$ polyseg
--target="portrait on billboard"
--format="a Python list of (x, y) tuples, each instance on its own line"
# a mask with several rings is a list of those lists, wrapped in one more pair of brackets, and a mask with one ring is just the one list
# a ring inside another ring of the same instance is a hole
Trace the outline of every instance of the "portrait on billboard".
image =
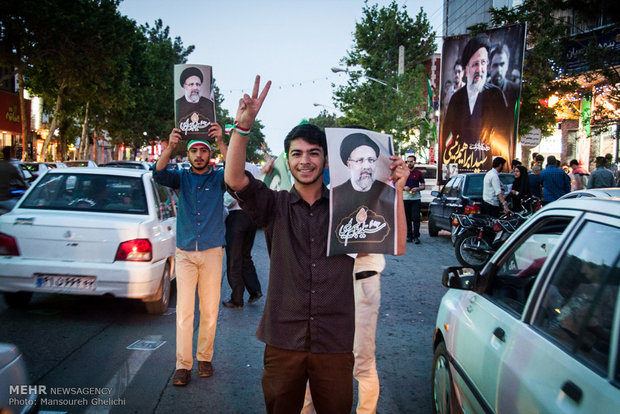
[(208, 135), (208, 128), (212, 122), (216, 122), (212, 74), (212, 66), (183, 64), (184, 65), (175, 65), (174, 69), (175, 89), (175, 113), (176, 127), (181, 130), (182, 139), (213, 141)]
[(487, 172), (491, 167), (493, 157), (500, 156), (506, 159), (512, 159), (516, 142), (525, 36), (525, 25), (514, 25), (469, 36), (458, 36), (445, 39), (443, 44), (441, 109), (440, 118), (439, 166), (456, 164), (458, 172)]
[(348, 128), (326, 128), (329, 159), (330, 199), (330, 227), (327, 256), (348, 253), (375, 253), (396, 254), (396, 191), (389, 179), (391, 173), (389, 157), (394, 154), (392, 136), (362, 129)]

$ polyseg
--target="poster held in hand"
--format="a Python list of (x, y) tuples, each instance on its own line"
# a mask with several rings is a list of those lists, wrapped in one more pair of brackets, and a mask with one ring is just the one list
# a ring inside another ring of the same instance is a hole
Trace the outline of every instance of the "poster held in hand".
[(181, 132), (182, 138), (186, 140), (201, 140), (213, 142), (213, 139), (208, 137), (208, 129), (211, 123), (216, 121), (211, 65), (182, 64), (174, 66), (175, 114), (175, 125)]

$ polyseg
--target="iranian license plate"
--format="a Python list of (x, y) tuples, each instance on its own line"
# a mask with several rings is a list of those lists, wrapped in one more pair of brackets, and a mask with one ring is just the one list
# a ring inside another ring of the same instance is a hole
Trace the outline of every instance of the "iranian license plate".
[(36, 286), (46, 288), (58, 288), (76, 290), (94, 290), (96, 278), (95, 276), (84, 276), (62, 275), (36, 275)]

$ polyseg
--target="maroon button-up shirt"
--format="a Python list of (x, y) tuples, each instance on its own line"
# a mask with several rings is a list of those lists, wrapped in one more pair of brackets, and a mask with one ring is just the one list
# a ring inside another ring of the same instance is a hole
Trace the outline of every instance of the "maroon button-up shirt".
[(353, 259), (346, 255), (326, 256), (329, 225), (329, 191), (324, 186), (322, 197), (311, 206), (301, 198), (294, 188), (289, 191), (273, 191), (246, 172), (251, 183), (243, 190), (230, 193), (238, 200), (241, 207), (265, 233), (270, 259), (270, 277), (264, 310), (256, 334), (258, 339), (272, 346), (285, 349), (318, 353), (346, 353), (352, 351), (355, 325), (354, 318), (355, 307), (353, 293)]

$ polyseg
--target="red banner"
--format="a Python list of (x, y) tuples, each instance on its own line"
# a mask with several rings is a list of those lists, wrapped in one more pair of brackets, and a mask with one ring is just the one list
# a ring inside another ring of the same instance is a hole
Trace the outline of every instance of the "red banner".
[[(21, 122), (19, 98), (17, 94), (13, 94), (5, 91), (0, 91), (0, 130), (9, 132), (16, 135), (21, 135), (22, 131)], [(30, 131), (30, 112), (31, 104), (30, 100), (26, 100), (26, 106), (27, 131)]]

